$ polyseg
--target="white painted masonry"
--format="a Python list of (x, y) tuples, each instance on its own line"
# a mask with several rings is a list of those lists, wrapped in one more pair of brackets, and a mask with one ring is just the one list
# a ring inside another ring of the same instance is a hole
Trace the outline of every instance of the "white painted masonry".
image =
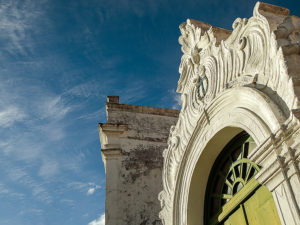
[(182, 107), (176, 126), (172, 126), (168, 143), (168, 147), (164, 152), (163, 190), (159, 195), (162, 208), (160, 216), (164, 225), (203, 225), (203, 221), (205, 189), (210, 171), (216, 158), (222, 149), (235, 135), (243, 130), (249, 133), (255, 140), (257, 147), (251, 154), (249, 159), (263, 168), (255, 178), (272, 192), (282, 224), (287, 225), (295, 225), (300, 224), (300, 181), (299, 166), (300, 144), (300, 105), (299, 101), (300, 93), (300, 18), (289, 14), (289, 9), (258, 2), (254, 8), (253, 17), (246, 19), (237, 18), (234, 22), (232, 32), (210, 26), (199, 21), (189, 20), (180, 26), (181, 34), (179, 41), (182, 46), (183, 53), (179, 70), (181, 74), (178, 84), (178, 92), (181, 93)]

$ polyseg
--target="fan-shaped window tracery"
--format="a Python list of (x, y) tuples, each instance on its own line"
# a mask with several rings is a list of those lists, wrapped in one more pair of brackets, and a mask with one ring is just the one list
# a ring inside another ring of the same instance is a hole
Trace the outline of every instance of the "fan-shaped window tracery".
[(222, 209), (239, 191), (243, 189), (246, 185), (260, 170), (259, 166), (249, 160), (248, 157), (250, 153), (256, 146), (253, 140), (246, 132), (242, 132), (231, 140), (225, 147), (221, 153), (216, 160), (211, 172), (210, 175), (206, 192), (205, 208), (206, 212), (205, 213), (207, 224), (218, 224), (211, 221), (217, 221), (215, 218), (221, 213)]

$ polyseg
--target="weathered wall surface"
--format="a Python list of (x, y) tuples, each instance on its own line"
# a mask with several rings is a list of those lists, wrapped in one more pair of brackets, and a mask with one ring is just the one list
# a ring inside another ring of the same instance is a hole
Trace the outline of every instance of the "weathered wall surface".
[(107, 124), (99, 124), (99, 129), (101, 144), (101, 150), (106, 172), (106, 225), (156, 225), (161, 224), (159, 217), (160, 205), (157, 198), (158, 194), (162, 189), (162, 173), (163, 161), (162, 152), (167, 146), (167, 140), (169, 133), (170, 127), (177, 122), (179, 110), (157, 108), (142, 106), (119, 104), (118, 96), (108, 97), (108, 102), (106, 103), (107, 115)]

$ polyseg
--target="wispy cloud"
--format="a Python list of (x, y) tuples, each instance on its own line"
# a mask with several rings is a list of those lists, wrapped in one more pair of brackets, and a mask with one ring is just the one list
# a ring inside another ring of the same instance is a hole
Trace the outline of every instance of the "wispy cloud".
[(2, 110), (2, 112), (0, 109), (0, 127), (2, 127), (6, 128), (10, 126), (15, 122), (22, 121), (25, 117), (25, 115), (23, 111), (21, 110), (16, 106), (8, 106), (8, 107)]
[(72, 110), (73, 106), (67, 103), (64, 98), (60, 95), (52, 96), (52, 94), (48, 94), (43, 96), (39, 99), (33, 104), (35, 108), (36, 106), (37, 119), (30, 125), (35, 127), (36, 132), (40, 132), (48, 141), (56, 141), (62, 140), (65, 136), (65, 130), (68, 125), (66, 122), (62, 122)]
[(87, 113), (82, 115), (77, 118), (80, 119), (84, 119), (88, 120), (91, 119), (95, 119), (100, 120), (105, 118), (105, 107), (101, 107), (100, 109), (93, 112)]
[(116, 16), (121, 13), (125, 13), (128, 15), (132, 14), (133, 15), (140, 18), (146, 16), (151, 16), (153, 17), (157, 15), (159, 9), (162, 5), (167, 3), (158, 2), (149, 0), (140, 1), (136, 0), (120, 0), (116, 1), (114, 0), (112, 1), (106, 1), (106, 2), (98, 11), (100, 17), (100, 21), (103, 22), (106, 20), (112, 19)]
[(103, 215), (100, 215), (100, 217), (94, 220), (87, 224), (90, 225), (105, 225), (105, 214), (101, 214)]
[[(119, 81), (114, 77), (109, 77), (105, 78), (101, 77), (97, 79), (91, 79), (73, 86), (66, 90), (64, 94), (67, 95), (72, 95), (76, 97), (85, 98), (89, 98), (94, 97), (99, 98), (103, 98), (105, 97), (107, 92), (116, 89), (116, 83)], [(100, 64), (103, 64), (102, 60)]]
[(53, 198), (52, 197), (44, 186), (43, 183), (39, 182), (32, 177), (27, 171), (26, 168), (14, 167), (11, 164), (10, 167), (6, 172), (11, 181), (13, 181), (18, 184), (31, 191), (33, 198), (44, 203), (48, 204), (52, 202)]
[(61, 199), (60, 202), (67, 205), (71, 206), (75, 206), (76, 202), (74, 200), (68, 199)]
[(33, 208), (28, 208), (30, 209), (23, 210), (19, 212), (19, 215), (29, 214), (40, 215), (41, 215), (45, 212), (41, 209)]
[(77, 85), (73, 87), (69, 90), (68, 89), (67, 93), (80, 97), (82, 97), (87, 98), (91, 96), (97, 96), (97, 97), (101, 95), (101, 91), (100, 84), (96, 81), (87, 81), (89, 82), (82, 83)]
[(101, 186), (96, 184), (92, 182), (87, 183), (81, 182), (72, 182), (68, 184), (68, 187), (73, 189), (78, 190), (81, 192), (85, 192), (87, 194), (85, 195), (90, 195), (94, 194), (94, 193), (96, 190), (101, 188)]
[(72, 154), (69, 155), (69, 158), (65, 158), (61, 159), (61, 166), (65, 169), (69, 171), (71, 171), (77, 174), (81, 172), (81, 169), (83, 164), (86, 160), (86, 156), (85, 151), (80, 149), (76, 150), (72, 150)]
[[(0, 152), (7, 156), (14, 157), (13, 160), (31, 161), (38, 158), (44, 148), (45, 143), (38, 142), (40, 138), (35, 135), (32, 133), (24, 132), (23, 134), (19, 133), (14, 130), (12, 130), (16, 132), (7, 132), (4, 137), (3, 135), (3, 140), (1, 141), (0, 139), (0, 145), (1, 147)], [(22, 146), (22, 148), (19, 147)]]
[(127, 88), (120, 93), (121, 95), (121, 101), (126, 102), (124, 103), (129, 104), (137, 101), (144, 98), (146, 95), (146, 86), (144, 82), (142, 81), (137, 80), (137, 81), (128, 82), (128, 84)]
[(32, 42), (23, 42), (28, 38), (27, 33), (28, 31), (33, 29), (33, 26), (37, 20), (37, 18), (41, 16), (41, 9), (36, 5), (34, 1), (26, 0), (20, 2), (12, 0), (5, 1), (5, 3), (1, 2), (0, 7), (0, 40), (5, 40), (5, 46), (1, 47), (11, 54), (15, 55), (16, 54), (26, 54), (29, 50), (28, 45)]
[(176, 109), (180, 110), (181, 108), (181, 103), (182, 105), (181, 98), (181, 94), (178, 93), (174, 90), (176, 89), (169, 89), (167, 92), (167, 94), (161, 98), (161, 104), (166, 106), (167, 107), (174, 109)]
[(181, 94), (177, 93), (173, 88), (170, 92), (171, 96), (171, 98), (174, 102), (174, 104), (172, 106), (173, 109), (181, 109), (181, 103), (182, 105), (181, 100)]
[(44, 178), (46, 179), (55, 175), (59, 172), (59, 166), (58, 162), (57, 162), (53, 160), (52, 161), (47, 159), (48, 160), (44, 160), (41, 167), (39, 171), (39, 175)]
[(24, 198), (24, 194), (22, 193), (17, 192), (7, 187), (6, 186), (5, 184), (1, 183), (0, 184), (0, 195), (8, 197), (6, 196), (10, 196), (10, 197), (19, 199), (19, 200)]
[(35, 199), (36, 198), (38, 200), (43, 202), (44, 203), (50, 204), (53, 200), (53, 198), (49, 193), (46, 188), (39, 184), (37, 184), (35, 183), (32, 188), (32, 193)]
[(42, 100), (40, 107), (40, 114), (41, 118), (43, 118), (55, 120), (59, 120), (63, 118), (71, 109), (71, 107), (66, 105), (63, 100), (61, 96), (57, 96), (51, 97), (46, 96), (45, 95), (46, 99)]

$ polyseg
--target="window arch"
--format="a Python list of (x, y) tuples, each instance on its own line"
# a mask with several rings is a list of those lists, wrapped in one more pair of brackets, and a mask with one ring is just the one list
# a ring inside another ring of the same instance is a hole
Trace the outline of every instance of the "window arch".
[(206, 190), (204, 213), (204, 221), (206, 225), (264, 225), (268, 224), (277, 225), (281, 224), (272, 195), (268, 189), (264, 186), (259, 184), (254, 177), (260, 171), (260, 167), (248, 159), (248, 157), (256, 146), (254, 141), (247, 133), (243, 131), (232, 139), (223, 149), (215, 161), (209, 176), (208, 184)]
[[(224, 210), (223, 207), (233, 199), (236, 195), (239, 192), (243, 189), (260, 170), (259, 166), (249, 160), (248, 157), (251, 152), (256, 146), (256, 145), (252, 138), (246, 132), (242, 132), (234, 137), (224, 148), (217, 158), (211, 171), (210, 174), (206, 190), (205, 207), (205, 224), (215, 225), (221, 223), (220, 215), (222, 219), (227, 216), (235, 209), (238, 204), (233, 204), (230, 210)], [(255, 182), (251, 182), (255, 184), (249, 189), (255, 190), (259, 185)], [(246, 197), (242, 195), (242, 198), (234, 201), (237, 203), (241, 202)]]

